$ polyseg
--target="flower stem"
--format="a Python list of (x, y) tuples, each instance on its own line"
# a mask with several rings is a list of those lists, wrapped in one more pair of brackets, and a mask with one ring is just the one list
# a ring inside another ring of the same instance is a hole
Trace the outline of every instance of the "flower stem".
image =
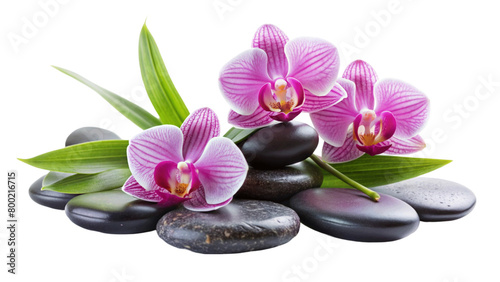
[(368, 188), (348, 177), (330, 165), (321, 160), (320, 157), (317, 156), (313, 154), (310, 157), (316, 164), (322, 168), (338, 178), (347, 184), (369, 196), (372, 200), (377, 201), (380, 199), (380, 195), (374, 191)]

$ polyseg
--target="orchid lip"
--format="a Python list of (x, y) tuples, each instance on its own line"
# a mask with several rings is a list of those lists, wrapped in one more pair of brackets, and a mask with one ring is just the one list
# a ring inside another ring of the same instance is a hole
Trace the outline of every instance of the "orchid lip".
[(384, 149), (377, 147), (377, 149), (361, 149), (360, 147), (366, 148), (376, 146), (381, 142), (385, 141), (391, 138), (396, 130), (396, 121), (394, 116), (391, 112), (385, 111), (378, 116), (373, 110), (365, 110), (354, 119), (353, 126), (354, 133), (353, 136), (361, 145), (357, 148), (368, 153), (380, 154), (390, 148), (383, 145)]
[(267, 83), (259, 90), (259, 103), (262, 108), (267, 111), (281, 113), (287, 115), (303, 105), (305, 100), (305, 95), (304, 90), (299, 81), (291, 77), (286, 79), (280, 78), (274, 81), (274, 83)]
[(196, 170), (193, 164), (186, 162), (180, 162), (176, 164), (170, 161), (165, 161), (158, 164), (155, 169), (154, 174), (155, 181), (157, 185), (164, 188), (172, 194), (180, 198), (184, 198), (199, 187), (199, 183)]

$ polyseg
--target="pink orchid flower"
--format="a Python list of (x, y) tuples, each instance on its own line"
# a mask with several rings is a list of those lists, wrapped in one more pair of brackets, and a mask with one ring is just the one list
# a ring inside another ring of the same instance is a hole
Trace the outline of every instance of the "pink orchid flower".
[(364, 61), (358, 60), (350, 64), (344, 72), (343, 79), (339, 79), (339, 83), (347, 91), (347, 98), (336, 105), (315, 113), (311, 114), (311, 119), (320, 136), (325, 140), (322, 154), (325, 161), (334, 163), (351, 161), (367, 153), (372, 156), (383, 153), (394, 154), (405, 154), (417, 152), (425, 147), (423, 139), (417, 135), (427, 120), (429, 109), (429, 102), (427, 97), (414, 87), (402, 81), (391, 79), (377, 80), (377, 75), (371, 66)]
[(229, 115), (229, 123), (241, 128), (253, 128), (265, 126), (275, 121), (289, 121), (295, 118), (302, 111), (311, 113), (329, 107), (346, 97), (345, 91), (336, 83), (339, 67), (339, 58), (337, 50), (332, 44), (321, 39), (309, 38), (299, 38), (289, 41), (287, 36), (278, 27), (271, 25), (263, 25), (257, 30), (253, 42), (253, 48), (242, 53), (225, 65), (220, 73), (219, 84), (223, 95), (229, 104), (232, 110)]
[(127, 151), (128, 162), (132, 175), (126, 182), (122, 189), (126, 193), (146, 201), (157, 202), (167, 206), (171, 206), (181, 203), (188, 209), (196, 211), (205, 211), (214, 210), (229, 203), (246, 178), (248, 167), (247, 163), (243, 155), (236, 145), (229, 139), (219, 136), (220, 130), (219, 122), (215, 113), (210, 108), (202, 108), (189, 115), (180, 128), (172, 125), (161, 125), (146, 130), (131, 139)]

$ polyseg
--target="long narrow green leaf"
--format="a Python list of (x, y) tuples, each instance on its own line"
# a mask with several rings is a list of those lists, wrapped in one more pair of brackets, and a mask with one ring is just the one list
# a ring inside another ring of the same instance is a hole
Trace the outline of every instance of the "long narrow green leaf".
[(61, 180), (70, 176), (75, 175), (75, 173), (67, 173), (52, 171), (50, 171), (44, 178), (42, 183), (42, 187), (49, 186)]
[(232, 127), (232, 128), (227, 131), (224, 135), (224, 137), (226, 137), (230, 139), (236, 144), (243, 142), (260, 129), (261, 128), (253, 129), (244, 129)]
[[(75, 174), (67, 176), (49, 185), (43, 185), (42, 190), (49, 190), (63, 193), (74, 194), (79, 194), (90, 193), (109, 190), (123, 186), (126, 180), (130, 177), (131, 173), (129, 169), (112, 169), (104, 172), (93, 174)], [(46, 177), (50, 177), (50, 172)]]
[(147, 129), (154, 126), (160, 125), (162, 124), (160, 120), (152, 115), (147, 111), (139, 106), (97, 85), (83, 77), (71, 71), (59, 67), (53, 66), (58, 70), (77, 80), (86, 85), (95, 91), (110, 104), (126, 117), (138, 126), (143, 129)]
[[(366, 155), (356, 160), (350, 162), (338, 164), (332, 164), (332, 166), (352, 179), (368, 187), (373, 187), (397, 182), (412, 178), (429, 172), (439, 168), (451, 162), (450, 160), (419, 158), (392, 156), (371, 156)], [(323, 170), (324, 179), (321, 187), (349, 188), (351, 187), (334, 176)]]
[(112, 169), (128, 168), (126, 150), (129, 140), (103, 140), (84, 143), (66, 147), (65, 148), (53, 151), (28, 159), (18, 159), (24, 162), (35, 167), (48, 170), (69, 173), (91, 174), (101, 172)]
[(153, 37), (147, 28), (145, 23), (140, 34), (139, 47), (139, 57), (141, 72), (144, 84), (150, 99), (163, 124), (172, 124), (180, 127), (182, 123), (189, 114), (188, 110), (182, 99), (178, 93), (168, 73), (160, 53)]

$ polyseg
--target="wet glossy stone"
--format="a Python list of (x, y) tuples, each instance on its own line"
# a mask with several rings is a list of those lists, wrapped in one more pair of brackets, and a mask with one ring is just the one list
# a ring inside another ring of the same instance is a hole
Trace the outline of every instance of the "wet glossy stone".
[(371, 242), (380, 242), (397, 240), (406, 237), (415, 231), (419, 225), (419, 217), (415, 210), (404, 202), (388, 195), (382, 195), (379, 202), (372, 201), (368, 196), (354, 189), (332, 188), (320, 188), (318, 189), (310, 189), (299, 193), (291, 198), (289, 202), (290, 207), (296, 211), (300, 218), (302, 223), (311, 228), (320, 232), (339, 238), (356, 241)]
[(264, 169), (269, 169), (280, 168), (306, 159), (313, 153), (317, 146), (319, 141), (318, 135), (315, 129), (306, 124), (297, 122), (289, 122), (287, 123), (281, 123), (261, 129), (251, 136), (240, 145), (241, 150), (250, 165), (255, 168)]
[(246, 180), (243, 185), (239, 190), (235, 197), (240, 198), (266, 200), (277, 202), (282, 202), (299, 192), (307, 189), (320, 187), (323, 180), (323, 175), (320, 169), (315, 165), (307, 161), (303, 161), (283, 168), (268, 170), (263, 170), (252, 168), (249, 169)]
[(419, 215), (421, 221), (445, 221), (458, 219), (466, 215), (472, 211), (476, 202), (476, 198), (473, 192), (464, 186), (454, 182), (441, 179), (419, 177), (396, 183), (372, 188), (374, 190), (378, 192), (393, 196), (407, 203), (415, 209)]
[(109, 191), (81, 195), (74, 198), (67, 203), (65, 210), (66, 214), (71, 221), (81, 227), (88, 229), (105, 233), (118, 234), (128, 234), (145, 232), (155, 230), (158, 219), (174, 208), (166, 208), (154, 203), (143, 201), (126, 194), (120, 190), (113, 190)]
[(32, 200), (41, 205), (52, 208), (57, 209), (64, 210), (66, 204), (70, 200), (79, 194), (66, 194), (47, 190), (41, 191), (43, 180), (46, 176), (42, 176), (31, 185), (29, 189), (29, 195)]
[(300, 222), (297, 214), (291, 209), (279, 204), (267, 201), (245, 200), (236, 199), (226, 206), (212, 212), (195, 212), (182, 208), (167, 213), (158, 221), (157, 230), (159, 237), (169, 244), (176, 247), (190, 250), (194, 252), (210, 254), (238, 253), (271, 248), (288, 242), (299, 232)]
[(96, 127), (84, 127), (78, 129), (74, 131), (67, 137), (66, 141), (65, 146), (69, 146), (82, 143), (94, 141), (105, 140), (109, 140), (122, 139), (118, 135), (108, 130)]

